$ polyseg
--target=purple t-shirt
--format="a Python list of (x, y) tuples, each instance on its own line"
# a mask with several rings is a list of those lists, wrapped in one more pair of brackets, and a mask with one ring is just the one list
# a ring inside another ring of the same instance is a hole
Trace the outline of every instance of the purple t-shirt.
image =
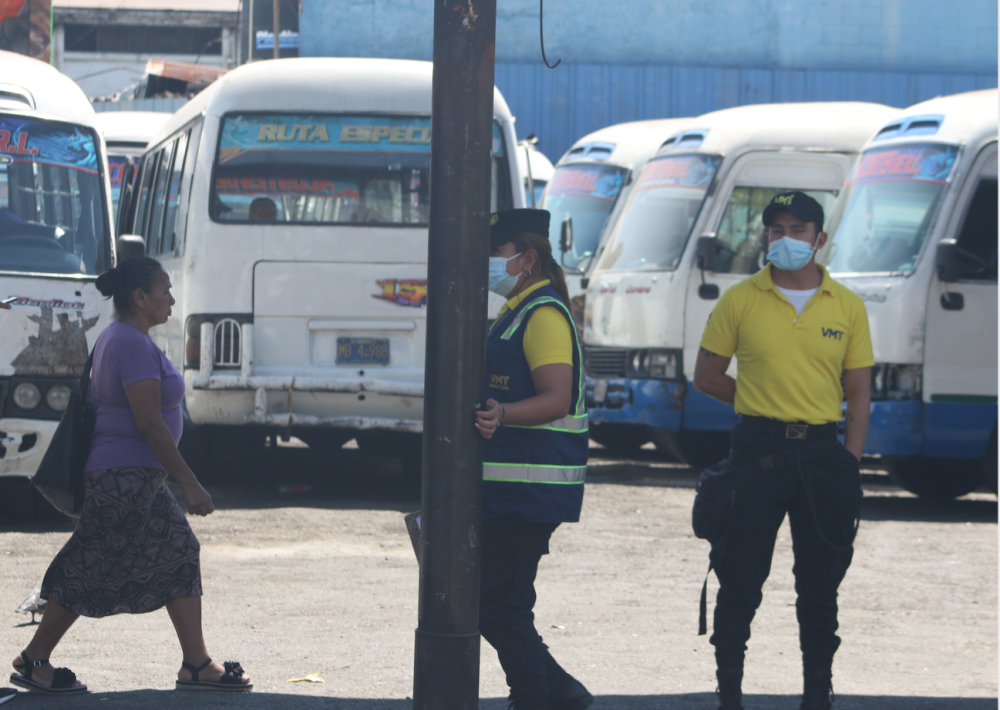
[(124, 389), (140, 381), (154, 379), (160, 381), (161, 405), (162, 416), (176, 443), (180, 440), (183, 427), (181, 404), (185, 391), (183, 377), (150, 338), (132, 326), (116, 321), (109, 325), (99, 336), (95, 346), (91, 378), (91, 386), (96, 412), (96, 422), (91, 451), (84, 470), (95, 471), (119, 467), (143, 467), (163, 469), (163, 464), (157, 459), (144, 435), (139, 431)]

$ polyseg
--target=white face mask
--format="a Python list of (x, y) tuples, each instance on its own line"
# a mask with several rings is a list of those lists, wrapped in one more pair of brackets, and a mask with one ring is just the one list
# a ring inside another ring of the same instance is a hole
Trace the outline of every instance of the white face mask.
[(506, 297), (516, 285), (521, 275), (520, 274), (512, 276), (507, 273), (507, 262), (522, 255), (523, 251), (509, 258), (499, 257), (490, 257), (489, 262), (489, 290), (501, 296)]

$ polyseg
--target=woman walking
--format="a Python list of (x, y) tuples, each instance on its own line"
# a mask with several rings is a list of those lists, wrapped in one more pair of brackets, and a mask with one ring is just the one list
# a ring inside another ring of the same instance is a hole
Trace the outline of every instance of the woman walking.
[(501, 212), (491, 217), (490, 289), (508, 299), (489, 332), (487, 343), (487, 369), (490, 398), (484, 411), (476, 412), (476, 425), (486, 441), (483, 494), (480, 623), (481, 634), (496, 649), (510, 689), (510, 700), (513, 710), (585, 710), (595, 698), (554, 660), (533, 625), (534, 581), (541, 556), (548, 553), (548, 540), (560, 523), (579, 521), (588, 455), (588, 434), (581, 352), (569, 308), (564, 275), (554, 259), (548, 237), (550, 214), (543, 210), (520, 209)]
[(123, 613), (143, 613), (166, 607), (180, 642), (183, 659), (176, 684), (177, 689), (237, 691), (250, 691), (252, 684), (237, 662), (217, 663), (210, 659), (202, 634), (201, 612), (200, 545), (164, 481), (169, 473), (180, 486), (190, 514), (207, 515), (214, 511), (213, 501), (176, 449), (182, 430), (181, 403), (185, 388), (182, 376), (147, 335), (150, 328), (167, 322), (174, 301), (169, 278), (157, 261), (144, 256), (127, 259), (98, 278), (95, 285), (104, 296), (112, 298), (117, 319), (97, 339), (93, 355), (92, 390), (96, 413), (96, 426), (84, 476), (84, 504), (74, 534), (52, 562), (42, 582), (41, 597), (47, 600), (46, 611), (31, 642), (13, 662), (12, 684), (47, 694), (76, 694), (88, 690), (68, 668), (53, 668), (48, 660), (56, 645), (80, 615), (96, 618)]

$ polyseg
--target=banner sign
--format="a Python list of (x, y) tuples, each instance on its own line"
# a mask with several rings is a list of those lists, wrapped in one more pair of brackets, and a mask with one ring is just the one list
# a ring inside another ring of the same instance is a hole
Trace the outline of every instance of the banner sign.
[[(228, 115), (223, 125), (219, 151), (219, 163), (224, 164), (245, 153), (256, 150), (309, 151), (395, 151), (429, 153), (431, 137), (430, 118), (411, 118), (379, 116), (273, 115)], [(503, 142), (498, 124), (493, 124), (493, 155), (503, 155)]]
[(576, 195), (599, 198), (610, 201), (616, 199), (623, 185), (627, 170), (616, 166), (591, 166), (569, 166), (557, 168), (547, 187), (548, 196), (563, 195)]
[(690, 187), (707, 190), (718, 167), (722, 160), (721, 156), (703, 155), (688, 155), (654, 159), (649, 162), (644, 169), (635, 188), (637, 190), (666, 187)]
[(33, 162), (98, 173), (98, 166), (94, 137), (82, 127), (65, 123), (21, 118), (0, 114), (0, 165), (15, 162)]
[(892, 180), (917, 180), (941, 183), (945, 183), (953, 168), (958, 151), (958, 146), (939, 144), (914, 144), (875, 149), (865, 152), (852, 173), (851, 184)]

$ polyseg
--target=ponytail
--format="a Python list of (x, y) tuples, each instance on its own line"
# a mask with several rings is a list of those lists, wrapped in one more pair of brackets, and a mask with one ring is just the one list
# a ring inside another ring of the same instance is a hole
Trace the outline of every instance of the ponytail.
[(563, 270), (556, 261), (553, 254), (551, 244), (548, 238), (539, 234), (528, 232), (524, 232), (512, 240), (519, 252), (533, 250), (537, 253), (539, 267), (543, 278), (550, 280), (552, 285), (567, 308), (571, 308), (569, 295)]
[(147, 293), (151, 291), (156, 278), (163, 270), (159, 262), (152, 258), (145, 256), (138, 256), (122, 260), (119, 264), (100, 275), (94, 284), (103, 296), (107, 298), (112, 298), (115, 312), (118, 317), (131, 313), (133, 309), (133, 302), (132, 295), (136, 289), (141, 289)]

